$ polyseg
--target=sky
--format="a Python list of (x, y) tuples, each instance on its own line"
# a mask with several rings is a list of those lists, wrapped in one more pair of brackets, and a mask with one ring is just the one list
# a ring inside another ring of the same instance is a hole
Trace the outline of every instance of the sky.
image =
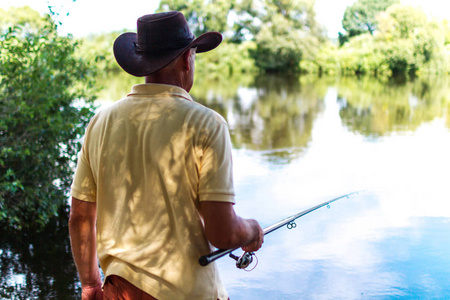
[[(6, 9), (11, 6), (21, 7), (27, 5), (42, 13), (48, 12), (48, 3), (55, 6), (54, 11), (61, 13), (58, 20), (63, 23), (60, 27), (60, 33), (65, 34), (70, 33), (77, 37), (85, 36), (90, 33), (99, 33), (125, 29), (135, 32), (136, 22), (137, 18), (144, 14), (153, 13), (159, 5), (159, 0), (134, 0), (120, 1), (98, 0), (0, 0), (0, 8)], [(353, 4), (357, 0), (316, 0), (316, 11), (318, 21), (326, 27), (329, 37), (337, 37), (339, 31), (342, 31), (341, 22), (346, 7)], [(445, 18), (450, 19), (450, 1), (446, 0), (401, 0), (402, 4), (421, 7), (429, 16), (433, 16), (440, 19)]]

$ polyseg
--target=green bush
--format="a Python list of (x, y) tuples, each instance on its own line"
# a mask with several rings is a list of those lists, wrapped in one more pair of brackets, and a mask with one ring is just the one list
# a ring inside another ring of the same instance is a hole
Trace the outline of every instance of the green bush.
[[(338, 73), (349, 75), (373, 74), (379, 76), (407, 76), (448, 74), (450, 67), (450, 58), (447, 45), (450, 30), (447, 22), (438, 22), (434, 20), (428, 20), (424, 12), (417, 8), (396, 4), (377, 16), (377, 30), (371, 34), (367, 33), (348, 38), (348, 41), (336, 49), (329, 45), (324, 44), (309, 65), (302, 62), (302, 70), (329, 74)], [(316, 70), (311, 66), (317, 65)]]
[(256, 48), (253, 42), (245, 42), (241, 44), (228, 43), (227, 41), (223, 41), (217, 48), (212, 51), (198, 54), (196, 58), (196, 72), (209, 75), (211, 77), (229, 76), (235, 74), (248, 73), (252, 73), (256, 71), (253, 60), (249, 54), (249, 50)]
[(116, 61), (113, 52), (113, 46), (115, 39), (124, 31), (116, 31), (108, 33), (93, 34), (83, 38), (79, 40), (79, 46), (76, 51), (79, 56), (89, 61), (95, 61), (96, 67), (104, 73), (99, 75), (105, 75), (106, 73), (117, 72), (122, 72), (122, 70)]
[(291, 23), (290, 21), (276, 14), (273, 18), (272, 23), (262, 28), (255, 39), (256, 44), (256, 48), (250, 51), (250, 55), (254, 60), (257, 67), (261, 70), (267, 72), (285, 72), (294, 73), (299, 71), (299, 66), (302, 56), (301, 35), (301, 31), (296, 29)]
[[(317, 72), (320, 74), (326, 74), (333, 75), (338, 73), (339, 69), (339, 64), (337, 60), (337, 47), (330, 42), (320, 48), (315, 57), (315, 61), (317, 66)], [(310, 73), (312, 72), (307, 72)]]
[(74, 54), (77, 44), (69, 37), (59, 37), (51, 18), (46, 16), (44, 24), (39, 29), (27, 30), (28, 26), (13, 27), (7, 30), (0, 38), (0, 207), (0, 227), (15, 230), (40, 230), (55, 216), (62, 211), (67, 212), (68, 191), (72, 180), (72, 174), (84, 129), (92, 116), (95, 85), (95, 69), (82, 59), (76, 58)]

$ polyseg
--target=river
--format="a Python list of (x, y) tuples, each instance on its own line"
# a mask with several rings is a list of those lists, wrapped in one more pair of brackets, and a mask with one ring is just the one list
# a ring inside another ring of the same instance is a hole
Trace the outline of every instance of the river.
[[(398, 81), (369, 78), (327, 78), (264, 76), (245, 76), (230, 78), (209, 78), (199, 75), (191, 93), (195, 100), (218, 111), (228, 121), (233, 144), (234, 177), (237, 196), (235, 210), (243, 217), (255, 218), (265, 227), (324, 201), (355, 191), (361, 192), (313, 212), (297, 220), (295, 229), (281, 228), (265, 237), (263, 248), (257, 252), (257, 263), (252, 271), (237, 270), (232, 259), (225, 257), (217, 261), (223, 281), (232, 300), (253, 299), (448, 299), (450, 295), (450, 201), (450, 97), (449, 78), (433, 78)], [(61, 224), (62, 232), (20, 239), (4, 238), (0, 247), (1, 278), (0, 283), (0, 297), (8, 299), (69, 299), (79, 297), (80, 287), (70, 255), (65, 226)], [(103, 84), (110, 87), (102, 92), (98, 103), (103, 107), (127, 94), (135, 78), (109, 77)]]

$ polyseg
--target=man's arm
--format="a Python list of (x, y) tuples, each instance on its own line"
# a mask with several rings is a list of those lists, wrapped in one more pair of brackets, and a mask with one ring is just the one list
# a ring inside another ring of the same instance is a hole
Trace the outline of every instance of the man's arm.
[(244, 219), (236, 215), (232, 203), (209, 201), (202, 201), (200, 204), (200, 211), (205, 223), (205, 230), (206, 236), (210, 243), (217, 248), (222, 249), (228, 249), (240, 247), (247, 252), (256, 251), (262, 246), (264, 235), (263, 231), (256, 220), (252, 219)]
[(69, 229), (72, 251), (82, 286), (82, 299), (103, 299), (101, 287), (102, 284), (97, 261), (96, 240), (96, 203), (83, 201), (76, 198), (72, 197), (72, 204), (70, 212)]

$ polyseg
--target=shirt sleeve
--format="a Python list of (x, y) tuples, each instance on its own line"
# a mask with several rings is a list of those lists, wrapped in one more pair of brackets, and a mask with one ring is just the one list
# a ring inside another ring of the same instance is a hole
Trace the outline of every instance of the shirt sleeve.
[(92, 202), (96, 202), (96, 183), (94, 179), (93, 174), (86, 155), (85, 147), (84, 144), (82, 150), (79, 152), (77, 165), (73, 180), (71, 188), (71, 195), (76, 198), (83, 201)]
[(227, 124), (223, 121), (218, 123), (216, 127), (209, 134), (204, 143), (199, 178), (199, 201), (215, 201), (235, 203), (235, 195), (233, 181), (232, 154), (231, 155), (232, 149), (230, 137)]

